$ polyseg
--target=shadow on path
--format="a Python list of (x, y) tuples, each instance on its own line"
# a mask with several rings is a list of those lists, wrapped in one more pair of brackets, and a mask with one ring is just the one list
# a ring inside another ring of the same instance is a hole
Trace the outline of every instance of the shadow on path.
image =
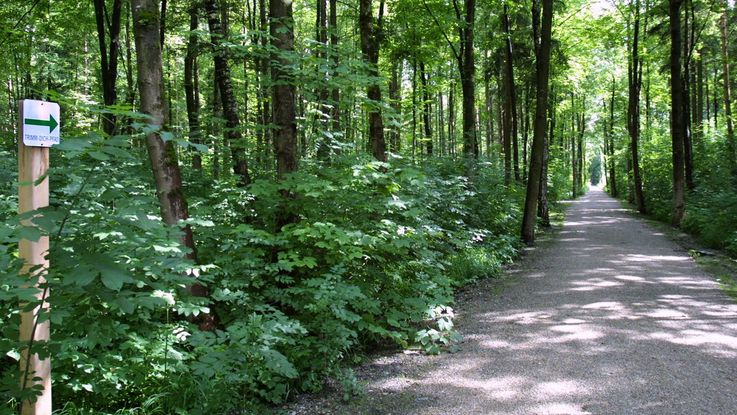
[(415, 414), (737, 414), (737, 305), (720, 291), (714, 280), (699, 269), (683, 250), (621, 208), (618, 202), (596, 189), (570, 206), (566, 221), (555, 242), (534, 250), (517, 272), (517, 282), (499, 295), (484, 295), (465, 304), (458, 327), (465, 339), (460, 352), (431, 358), (415, 356), (381, 359), (374, 363), (381, 375), (369, 381), (367, 397), (362, 404), (324, 413)]

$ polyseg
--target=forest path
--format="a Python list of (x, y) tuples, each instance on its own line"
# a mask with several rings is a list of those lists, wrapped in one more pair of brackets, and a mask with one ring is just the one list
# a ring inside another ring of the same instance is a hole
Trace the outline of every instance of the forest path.
[(464, 338), (460, 352), (432, 357), (403, 354), (378, 359), (359, 371), (359, 376), (369, 378), (365, 397), (347, 405), (324, 401), (308, 413), (339, 414), (624, 414), (737, 414), (737, 304), (721, 292), (715, 280), (699, 269), (685, 251), (620, 207), (618, 202), (599, 190), (593, 190), (569, 207), (565, 224), (553, 242), (543, 244), (525, 257), (501, 295), (492, 293), (493, 281), (460, 306), (458, 327)]

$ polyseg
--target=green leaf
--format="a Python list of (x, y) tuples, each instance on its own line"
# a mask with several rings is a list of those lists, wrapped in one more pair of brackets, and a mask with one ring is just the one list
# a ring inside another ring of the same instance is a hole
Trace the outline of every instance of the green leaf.
[(101, 254), (93, 254), (88, 257), (88, 260), (93, 260), (89, 263), (100, 273), (102, 282), (107, 288), (118, 291), (122, 288), (123, 284), (130, 283), (135, 283), (135, 281), (130, 275), (129, 271), (125, 269), (119, 264), (115, 262), (111, 259)]
[(275, 350), (266, 348), (262, 348), (260, 352), (264, 359), (265, 364), (268, 369), (284, 377), (292, 379), (297, 377), (298, 373), (294, 367), (283, 354)]

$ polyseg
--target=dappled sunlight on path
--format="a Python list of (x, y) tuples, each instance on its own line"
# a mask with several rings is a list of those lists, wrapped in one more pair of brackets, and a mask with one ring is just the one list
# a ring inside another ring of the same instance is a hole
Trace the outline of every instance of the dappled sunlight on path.
[[(534, 250), (515, 273), (516, 283), (499, 295), (471, 301), (461, 311), (459, 327), (465, 339), (460, 352), (435, 358), (427, 371), (413, 378), (387, 375), (370, 383), (369, 390), (386, 394), (371, 403), (372, 409), (365, 413), (454, 414), (737, 414), (737, 398), (733, 392), (737, 386), (737, 305), (723, 294), (712, 278), (702, 273), (684, 251), (628, 213), (614, 200), (599, 191), (593, 191), (570, 206), (565, 225), (555, 242)], [(409, 409), (399, 410), (395, 403), (409, 400)]]

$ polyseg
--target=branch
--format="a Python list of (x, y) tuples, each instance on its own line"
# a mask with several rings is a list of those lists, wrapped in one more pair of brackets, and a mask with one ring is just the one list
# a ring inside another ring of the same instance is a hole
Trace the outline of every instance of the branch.
[(437, 19), (427, 4), (426, 0), (422, 0), (424, 6), (428, 13), (432, 18), (439, 30), (440, 30), (451, 49), (456, 59), (461, 63), (461, 58), (456, 49), (454, 45), (449, 38), (445, 32)]

